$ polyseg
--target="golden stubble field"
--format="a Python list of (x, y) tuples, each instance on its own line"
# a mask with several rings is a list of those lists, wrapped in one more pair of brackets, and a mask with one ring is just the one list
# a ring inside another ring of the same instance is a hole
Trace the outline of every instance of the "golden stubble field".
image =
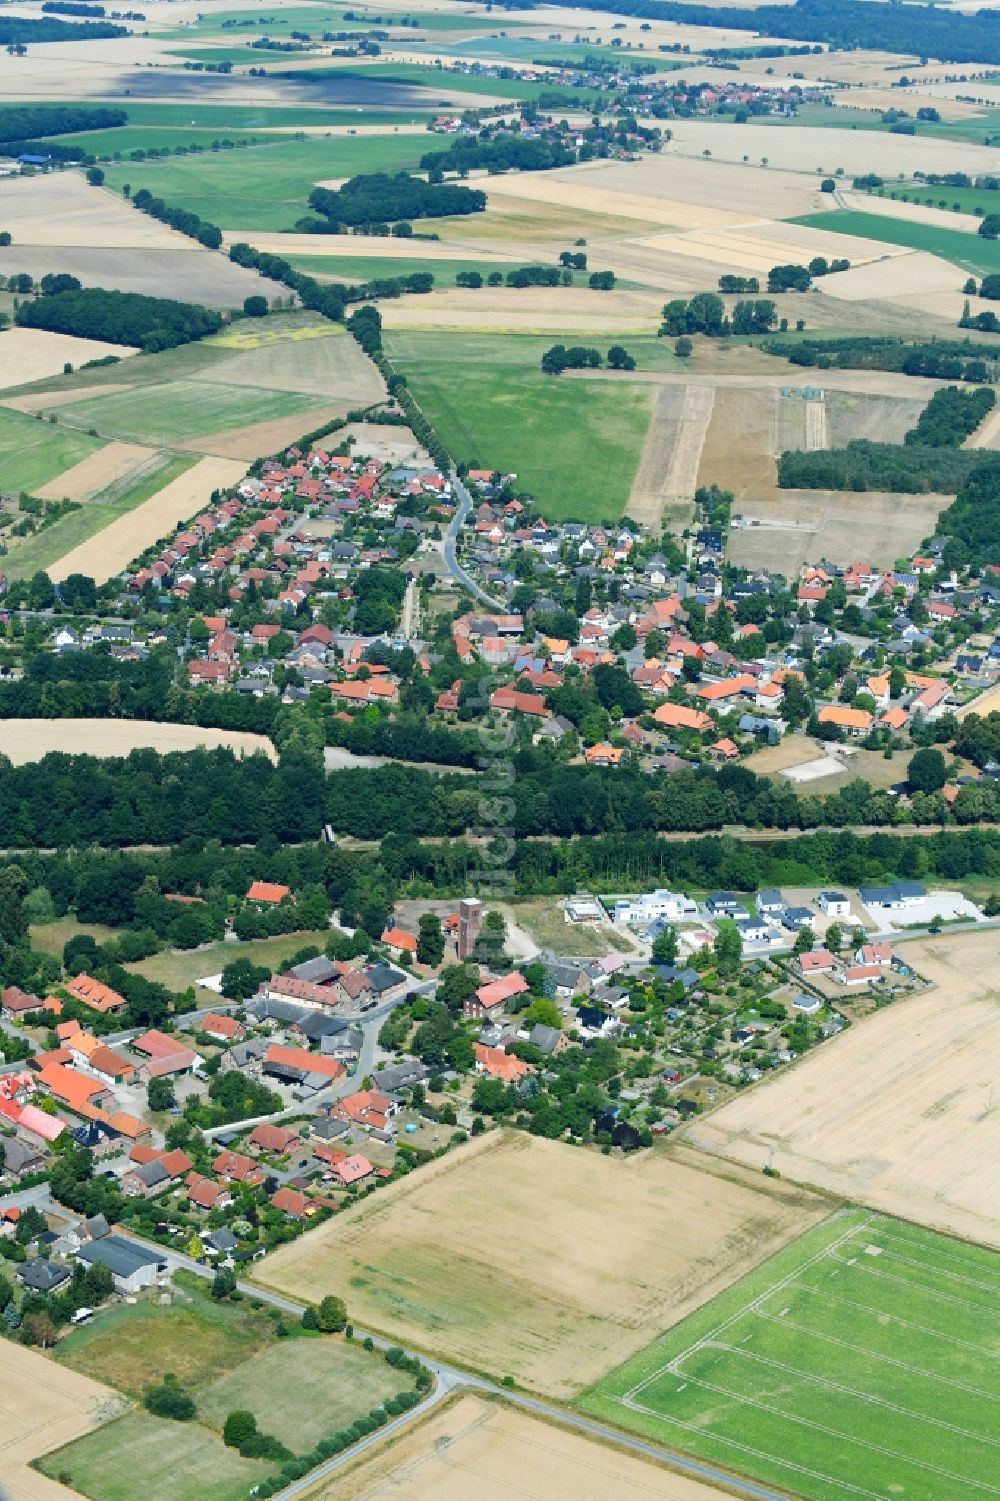
[(44, 1358), (43, 1354), (7, 1340), (4, 1344), (4, 1379), (0, 1393), (0, 1493), (6, 1501), (69, 1501), (74, 1492), (28, 1468), (32, 1460), (76, 1439), (109, 1418), (121, 1407), (121, 1396), (101, 1384)]
[(146, 501), (125, 514), (66, 554), (48, 570), (52, 579), (58, 583), (74, 572), (84, 573), (100, 584), (115, 576), (143, 551), (207, 504), (214, 490), (223, 490), (236, 484), (246, 473), (246, 464), (240, 459), (209, 457), (201, 460)]
[(66, 363), (76, 367), (91, 361), (111, 356), (123, 359), (136, 353), (133, 348), (30, 328), (13, 327), (0, 334), (0, 390), (29, 383), (62, 373)]
[(775, 1166), (785, 1177), (948, 1233), (1000, 1248), (1000, 1098), (994, 1098), (1000, 1054), (1000, 940), (994, 930), (905, 944), (901, 951), (908, 963), (933, 984), (929, 991), (873, 1014), (772, 1080), (741, 1095), (689, 1129), (688, 1139), (703, 1149), (759, 1170), (773, 1147)]
[(316, 1302), (331, 1289), (342, 1293), (356, 1322), (498, 1378), (507, 1375), (558, 1398), (571, 1397), (797, 1234), (829, 1209), (824, 1200), (750, 1175), (717, 1174), (710, 1163), (653, 1150), (622, 1161), (514, 1132), (492, 1132), (390, 1186), (265, 1260), (255, 1280), (290, 1296)]
[(97, 757), (122, 757), (137, 749), (151, 748), (162, 754), (187, 751), (197, 748), (230, 748), (239, 756), (262, 752), (276, 763), (277, 754), (272, 743), (264, 735), (152, 721), (81, 719), (9, 719), (0, 721), (0, 755), (7, 757), (16, 766), (38, 761), (48, 753), (85, 754)]
[(718, 1501), (725, 1493), (510, 1407), (471, 1395), (461, 1395), (393, 1444), (383, 1446), (346, 1472), (341, 1472), (309, 1493), (309, 1501), (372, 1501), (390, 1497), (396, 1501), (508, 1501), (609, 1501)]

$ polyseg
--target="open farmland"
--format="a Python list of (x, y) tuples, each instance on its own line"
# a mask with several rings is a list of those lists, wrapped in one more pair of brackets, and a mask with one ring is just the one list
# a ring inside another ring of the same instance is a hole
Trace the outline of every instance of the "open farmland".
[(777, 1078), (743, 1094), (691, 1128), (690, 1139), (703, 1148), (759, 1169), (774, 1151), (774, 1164), (783, 1175), (940, 1230), (1000, 1247), (1000, 1113), (991, 1103), (1000, 1038), (1000, 1007), (995, 983), (996, 934), (986, 932), (947, 936), (905, 945), (906, 962), (933, 984), (931, 989), (864, 1020)]
[(842, 564), (862, 555), (881, 567), (890, 567), (896, 558), (909, 554), (933, 529), (938, 513), (952, 503), (953, 496), (869, 491), (864, 493), (787, 489), (741, 499), (740, 508), (746, 522), (730, 531), (726, 556), (737, 565), (752, 569), (774, 566), (774, 559), (780, 556), (784, 573), (794, 575), (802, 564), (822, 556)]
[(109, 166), (106, 170), (108, 185), (119, 192), (126, 181), (135, 189), (146, 188), (169, 203), (178, 203), (216, 224), (270, 230), (290, 230), (296, 220), (309, 213), (307, 198), (319, 181), (338, 180), (361, 173), (415, 166), (425, 145), (424, 137), (402, 134), (359, 138), (345, 137), (271, 142), (248, 149)]
[(31, 1462), (54, 1447), (71, 1442), (114, 1413), (121, 1402), (115, 1391), (74, 1371), (58, 1369), (39, 1352), (7, 1340), (4, 1346), (5, 1376), (0, 1404), (0, 1473), (4, 1497), (12, 1501), (67, 1501), (68, 1491), (29, 1468)]
[(815, 1501), (900, 1495), (927, 1501), (978, 1501), (996, 1494), (996, 1412), (1000, 1389), (995, 1357), (1000, 1330), (1000, 1259), (994, 1254), (864, 1210), (850, 1209), (814, 1228), (614, 1372), (582, 1400), (587, 1411), (661, 1442), (673, 1444)]
[(156, 490), (149, 498), (124, 509), (101, 530), (67, 552), (48, 571), (56, 583), (78, 571), (102, 583), (122, 570), (133, 558), (174, 529), (177, 524), (188, 519), (209, 502), (213, 491), (233, 485), (244, 476), (246, 467), (242, 460), (216, 457), (202, 459)]
[(533, 492), (551, 515), (590, 520), (612, 519), (621, 514), (630, 491), (656, 392), (611, 373), (586, 388), (544, 375), (539, 368), (540, 356), (552, 340), (537, 337), (405, 332), (387, 328), (386, 348), (453, 456), (518, 474), (519, 484)]
[[(193, 241), (177, 234), (170, 247), (98, 248), (91, 246), (29, 246), (20, 241), (11, 247), (0, 247), (0, 273), (7, 275), (27, 271), (37, 280), (47, 274), (69, 273), (76, 276), (83, 285), (198, 302), (209, 307), (230, 308), (239, 306), (248, 295), (275, 296), (275, 284), (217, 254), (195, 246)], [(130, 352), (117, 344), (103, 351), (121, 356)], [(146, 217), (130, 209), (134, 218)]]
[(720, 1501), (723, 1491), (684, 1477), (513, 1408), (472, 1395), (460, 1395), (394, 1442), (365, 1455), (357, 1465), (308, 1491), (309, 1501), (375, 1501), (392, 1496), (393, 1501), (468, 1501), (473, 1494), (480, 1501), (508, 1501), (514, 1494), (526, 1501), (607, 1501), (612, 1494), (616, 1501)]
[(357, 1417), (380, 1405), (388, 1398), (412, 1386), (412, 1379), (359, 1348), (338, 1340), (318, 1339), (279, 1342), (205, 1386), (199, 1398), (199, 1414), (202, 1420), (221, 1433), (227, 1415), (236, 1408), (253, 1412), (262, 1430), (280, 1433), (284, 1442), (295, 1452), (307, 1451), (328, 1434), (350, 1425)]
[(20, 413), (0, 408), (0, 490), (33, 492), (102, 447), (101, 440), (85, 433), (56, 428)]
[(143, 1501), (244, 1501), (249, 1491), (275, 1468), (271, 1462), (243, 1459), (236, 1450), (226, 1447), (220, 1438), (197, 1423), (176, 1424), (138, 1409), (46, 1456), (41, 1466), (47, 1475), (70, 1475), (74, 1489), (97, 1501), (135, 1501), (137, 1475), (141, 1475)]
[[(964, 273), (980, 276), (1000, 271), (1000, 243), (956, 229), (914, 222), (859, 210), (835, 210), (798, 218), (795, 222), (814, 228), (824, 229), (841, 236), (853, 236), (927, 252), (959, 267)], [(877, 206), (878, 200), (873, 198), (872, 204)]]
[(35, 329), (14, 327), (0, 334), (0, 390), (39, 380), (62, 372), (67, 363), (75, 367), (86, 362), (112, 356), (121, 359), (135, 352), (128, 347)]
[[(756, 1179), (719, 1178), (655, 1151), (622, 1162), (508, 1131), (473, 1141), (281, 1249), (258, 1268), (261, 1283), (292, 1296), (313, 1301), (331, 1286), (342, 1287), (357, 1321), (497, 1377), (510, 1374), (523, 1383), (561, 1397), (569, 1396), (729, 1281), (749, 1263), (763, 1257), (823, 1211), (820, 1200)], [(615, 1222), (629, 1225), (629, 1255), (606, 1229)]]
[(228, 747), (240, 756), (261, 752), (276, 761), (275, 748), (265, 736), (250, 733), (152, 721), (75, 718), (69, 719), (0, 719), (0, 753), (17, 766), (31, 763), (52, 752), (109, 757), (126, 756), (135, 749), (152, 748), (163, 754), (203, 747)]
[(61, 405), (60, 421), (86, 430), (94, 427), (104, 436), (134, 442), (163, 446), (206, 436), (210, 433), (304, 411), (317, 404), (315, 398), (292, 392), (275, 393), (261, 386), (255, 388), (242, 384), (229, 385), (219, 380), (205, 384), (183, 381), (159, 386), (154, 401), (145, 389), (125, 390)]

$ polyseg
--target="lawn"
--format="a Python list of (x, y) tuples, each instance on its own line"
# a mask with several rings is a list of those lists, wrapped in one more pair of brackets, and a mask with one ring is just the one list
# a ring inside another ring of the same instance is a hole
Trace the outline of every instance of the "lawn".
[(85, 429), (95, 428), (107, 437), (157, 445), (165, 445), (294, 414), (316, 406), (318, 396), (292, 392), (278, 392), (262, 387), (180, 380), (159, 385), (152, 400), (149, 390), (139, 387), (62, 405), (59, 410), (60, 421)]
[(636, 471), (657, 388), (629, 382), (627, 376), (608, 375), (607, 380), (576, 382), (543, 375), (539, 365), (541, 355), (555, 340), (549, 337), (448, 332), (419, 334), (391, 330), (385, 336), (387, 350), (454, 458), (517, 474), (517, 487), (531, 492), (549, 517), (594, 522), (614, 519), (622, 514)]
[(34, 949), (53, 955), (61, 959), (64, 946), (72, 938), (81, 933), (93, 937), (99, 945), (118, 936), (118, 930), (102, 925), (79, 923), (73, 916), (67, 916), (51, 922), (32, 925), (29, 930), (31, 944)]
[(160, 453), (144, 465), (139, 473), (127, 474), (108, 486), (94, 497), (13, 549), (5, 559), (5, 570), (10, 577), (26, 577), (38, 570), (45, 570), (81, 543), (95, 535), (120, 517), (152, 497), (197, 462), (196, 458)]
[[(924, 251), (944, 258), (968, 273), (982, 275), (1000, 271), (1000, 241), (987, 240), (977, 235), (858, 210), (833, 210), (794, 218), (788, 222)], [(947, 190), (934, 190), (936, 198), (952, 192)]]
[(265, 1312), (252, 1310), (247, 1303), (238, 1304), (212, 1300), (207, 1284), (190, 1274), (180, 1273), (175, 1278), (174, 1302), (166, 1307), (150, 1301), (112, 1306), (99, 1312), (91, 1322), (72, 1331), (55, 1349), (58, 1362), (138, 1398), (149, 1385), (172, 1371), (186, 1388), (202, 1385), (257, 1355), (275, 1338), (274, 1324)]
[[(219, 943), (188, 951), (167, 951), (126, 967), (152, 980), (159, 981), (172, 990), (181, 991), (196, 983), (199, 978), (220, 973), (225, 965), (239, 958), (249, 958), (255, 963), (273, 968), (304, 947), (314, 946), (322, 950), (331, 930), (302, 932), (247, 942), (231, 942)], [(43, 933), (52, 929), (38, 930)]]
[(272, 1462), (245, 1460), (207, 1429), (196, 1423), (179, 1423), (158, 1419), (143, 1411), (135, 1411), (44, 1457), (37, 1465), (49, 1477), (66, 1477), (73, 1488), (96, 1501), (134, 1501), (138, 1494), (146, 1501), (244, 1501), (250, 1490), (276, 1468)]
[(32, 417), (0, 408), (0, 490), (14, 492), (31, 491), (46, 484), (102, 446), (101, 441), (81, 433), (69, 432)]
[(116, 165), (106, 169), (107, 185), (119, 191), (128, 182), (134, 191), (144, 187), (170, 204), (179, 204), (218, 225), (246, 230), (289, 230), (298, 219), (309, 213), (307, 199), (317, 181), (415, 166), (426, 144), (421, 136), (390, 135), (374, 137), (344, 137), (268, 142), (247, 149)]
[(358, 1346), (325, 1339), (286, 1339), (241, 1365), (202, 1390), (198, 1396), (199, 1419), (220, 1431), (229, 1412), (238, 1409), (252, 1410), (262, 1430), (277, 1434), (293, 1452), (308, 1453), (321, 1439), (351, 1423), (397, 1393), (412, 1386), (412, 1380)]
[(906, 1496), (915, 1501), (967, 1501), (996, 1494), (996, 1410), (1000, 1389), (995, 1357), (1000, 1339), (1000, 1256), (858, 1208), (841, 1212), (819, 1225), (599, 1382), (579, 1403), (588, 1413), (816, 1501), (844, 1501), (856, 1497)]

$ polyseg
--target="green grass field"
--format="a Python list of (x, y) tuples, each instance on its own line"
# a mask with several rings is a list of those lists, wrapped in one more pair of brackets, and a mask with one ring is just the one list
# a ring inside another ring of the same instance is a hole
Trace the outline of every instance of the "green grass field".
[(309, 79), (335, 78), (341, 81), (363, 82), (375, 88), (388, 84), (421, 86), (433, 91), (434, 101), (447, 100), (453, 93), (476, 94), (495, 99), (537, 100), (540, 94), (556, 92), (580, 100), (582, 104), (607, 104), (607, 95), (597, 90), (563, 88), (546, 83), (452, 72), (433, 67), (432, 63), (405, 63), (389, 61), (357, 68), (309, 68)]
[[(316, 946), (321, 952), (330, 930), (315, 930), (245, 942), (227, 942), (206, 946), (194, 951), (167, 951), (127, 966), (131, 970), (180, 992), (201, 978), (220, 973), (226, 964), (238, 958), (250, 958), (254, 963), (274, 968), (296, 952), (308, 946)], [(51, 932), (54, 924), (37, 930), (41, 936)], [(71, 934), (71, 930), (60, 942), (58, 953)], [(213, 993), (205, 991), (201, 993), (205, 1000)]]
[(146, 1501), (244, 1501), (250, 1491), (276, 1467), (271, 1462), (245, 1460), (233, 1449), (227, 1448), (215, 1434), (195, 1422), (179, 1423), (159, 1419), (143, 1411), (135, 1411), (44, 1457), (37, 1465), (49, 1477), (68, 1476), (74, 1489), (95, 1501), (134, 1501), (138, 1494)]
[(997, 1406), (1000, 1401), (1000, 1256), (898, 1221), (853, 1208), (816, 1227), (604, 1379), (579, 1404), (591, 1414), (814, 1501), (904, 1497), (911, 1501), (980, 1501), (999, 1494)]
[(233, 427), (239, 427), (294, 414), (319, 405), (322, 397), (300, 393), (276, 392), (260, 387), (180, 380), (158, 386), (153, 400), (147, 388), (139, 387), (65, 404), (59, 408), (60, 421), (86, 429), (94, 428), (107, 437), (157, 445), (183, 441)]
[[(354, 126), (362, 122), (358, 116), (367, 116), (372, 106), (357, 107), (287, 106), (254, 105), (247, 103), (220, 104), (192, 99), (183, 103), (137, 101), (129, 99), (127, 103), (128, 125), (125, 129), (142, 126), (193, 127), (216, 133), (226, 133), (236, 130), (251, 132), (282, 127), (301, 129), (316, 127)], [(417, 107), (405, 110), (377, 110), (376, 124), (403, 124), (421, 120), (424, 116)]]
[[(836, 210), (798, 217), (788, 221), (824, 230), (929, 252), (950, 261), (967, 273), (982, 275), (1000, 271), (1000, 241), (992, 241), (967, 232), (917, 223), (859, 210)], [(951, 190), (935, 191), (935, 198), (947, 195)]]
[(137, 163), (127, 162), (107, 168), (106, 183), (118, 192), (128, 182), (134, 191), (144, 187), (171, 204), (178, 204), (223, 227), (250, 230), (289, 230), (297, 219), (308, 213), (307, 196), (318, 181), (415, 165), (426, 145), (421, 136), (373, 136), (269, 142), (252, 148)]
[[(261, 133), (228, 127), (212, 128), (197, 128), (189, 126), (129, 125), (117, 128), (74, 133), (71, 140), (99, 159), (107, 159), (115, 156), (127, 160), (131, 151), (196, 146), (207, 152), (211, 149), (213, 140), (244, 140), (248, 142), (266, 139)], [(65, 143), (68, 137), (48, 137), (47, 140)]]
[(419, 272), (433, 273), (435, 289), (450, 288), (455, 286), (459, 272), (478, 271), (485, 276), (489, 270), (507, 268), (490, 263), (486, 266), (477, 260), (430, 260), (414, 258), (353, 255), (289, 255), (288, 259), (292, 265), (306, 274), (326, 276), (352, 281), (366, 281), (378, 278), (400, 277)]
[(80, 461), (101, 446), (100, 440), (92, 438), (83, 433), (69, 432), (20, 413), (0, 408), (0, 490), (18, 492), (37, 489)]
[(343, 1427), (397, 1393), (412, 1386), (412, 1380), (359, 1347), (330, 1340), (283, 1340), (204, 1388), (198, 1396), (199, 1418), (221, 1432), (227, 1414), (235, 1409), (252, 1410), (261, 1429), (279, 1434), (288, 1447), (298, 1453), (307, 1452), (322, 1438)]
[(56, 1357), (60, 1363), (136, 1397), (149, 1385), (172, 1371), (185, 1387), (201, 1386), (255, 1356), (275, 1339), (273, 1321), (262, 1311), (253, 1310), (248, 1304), (235, 1304), (211, 1299), (207, 1283), (188, 1273), (179, 1273), (173, 1304), (164, 1307), (150, 1301), (112, 1306), (99, 1312), (92, 1321), (72, 1331), (57, 1345)]
[(1000, 191), (972, 188), (955, 188), (929, 185), (911, 182), (875, 191), (870, 195), (873, 211), (878, 212), (878, 202), (882, 199), (893, 199), (967, 214), (976, 213), (980, 214), (1000, 212)]
[(153, 496), (196, 463), (196, 458), (162, 453), (157, 455), (139, 470), (114, 482), (80, 507), (13, 548), (5, 560), (5, 570), (10, 577), (28, 577), (39, 569), (46, 570), (71, 550)]
[[(387, 350), (454, 457), (518, 474), (518, 486), (533, 493), (548, 516), (586, 521), (612, 520), (622, 514), (636, 470), (656, 394), (656, 386), (629, 383), (627, 376), (608, 375), (606, 380), (581, 382), (543, 375), (538, 365), (543, 351), (557, 341), (551, 336), (388, 331), (385, 336)], [(562, 342), (594, 343), (587, 335), (572, 336)], [(604, 335), (602, 348), (616, 341)]]

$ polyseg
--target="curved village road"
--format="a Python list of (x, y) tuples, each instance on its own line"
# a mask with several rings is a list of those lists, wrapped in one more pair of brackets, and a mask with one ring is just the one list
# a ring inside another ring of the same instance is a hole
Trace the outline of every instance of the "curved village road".
[(459, 502), (457, 510), (445, 533), (442, 552), (445, 564), (448, 570), (464, 588), (492, 609), (503, 611), (506, 607), (492, 597), (478, 585), (457, 561), (456, 546), (459, 533), (473, 505), (472, 496), (457, 475), (451, 474), (451, 483)]

